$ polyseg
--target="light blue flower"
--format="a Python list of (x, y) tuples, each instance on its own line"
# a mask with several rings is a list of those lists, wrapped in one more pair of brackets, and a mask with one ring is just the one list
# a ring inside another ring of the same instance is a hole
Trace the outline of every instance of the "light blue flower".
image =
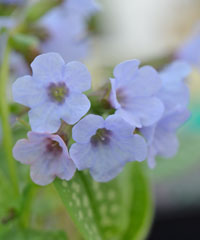
[(83, 17), (88, 18), (90, 17), (100, 10), (100, 5), (96, 2), (98, 1), (92, 0), (69, 0), (65, 1), (66, 10), (77, 14)]
[(195, 66), (200, 67), (200, 21), (195, 27), (191, 35), (191, 36), (188, 37), (181, 46), (176, 53), (176, 57), (179, 59), (181, 59)]
[(91, 84), (91, 78), (89, 73), (85, 66), (78, 62), (71, 62), (66, 65), (58, 53), (49, 53), (47, 54), (43, 54), (35, 58), (31, 65), (33, 76), (25, 76), (17, 79), (13, 85), (13, 97), (15, 101), (30, 108), (29, 117), (31, 127), (34, 132), (48, 132), (52, 133), (57, 131), (61, 124), (61, 119), (69, 124), (73, 124), (80, 120), (81, 117), (86, 114), (90, 107), (90, 102), (86, 96), (82, 93), (90, 88)]
[(62, 139), (57, 135), (45, 134), (30, 132), (28, 134), (28, 139), (22, 139), (17, 142), (13, 149), (13, 154), (16, 160), (24, 164), (31, 165), (30, 174), (32, 179), (36, 184), (41, 185), (46, 185), (50, 183), (57, 177), (62, 178), (60, 179), (70, 180), (73, 176), (75, 172), (76, 168), (74, 164), (69, 155), (67, 147)]
[(142, 137), (136, 134), (133, 134), (135, 128), (118, 116), (114, 115), (109, 116), (105, 121), (101, 116), (90, 114), (81, 120), (73, 127), (72, 132), (72, 137), (77, 142), (73, 144), (70, 149), (70, 154), (75, 164), (79, 170), (89, 169), (92, 176), (95, 180), (101, 182), (105, 182), (110, 180), (117, 176), (122, 170), (124, 166), (127, 162), (134, 161), (143, 161), (146, 156), (147, 149), (145, 141)]
[(191, 67), (186, 62), (182, 61), (174, 61), (159, 73), (162, 81), (162, 86), (160, 90), (157, 95), (158, 98), (163, 102), (165, 107), (165, 111), (164, 114), (166, 115), (178, 109), (182, 109), (188, 106), (189, 100), (189, 89), (185, 81), (191, 72)]
[(0, 4), (11, 5), (20, 5), (24, 4), (24, 0), (0, 0)]
[(86, 58), (89, 52), (90, 46), (90, 40), (88, 37), (87, 23), (87, 19), (92, 15), (98, 10), (97, 4), (93, 1), (89, 0), (74, 0), (70, 1), (67, 0), (60, 6), (46, 14), (40, 21), (41, 25), (47, 30), (49, 37), (43, 43), (41, 46), (43, 52), (47, 52), (52, 51), (58, 52), (64, 59), (67, 62), (75, 60), (82, 60)]
[(153, 125), (154, 126), (146, 127), (140, 129), (141, 132), (147, 141), (148, 143), (148, 151), (147, 158), (148, 164), (150, 168), (154, 168), (156, 163), (154, 158), (158, 155), (161, 156), (165, 158), (170, 158), (174, 156), (177, 152), (178, 151), (179, 143), (178, 139), (176, 135), (176, 130), (188, 119), (189, 115), (190, 115), (188, 110), (186, 109), (180, 110), (182, 109), (179, 109), (162, 118), (158, 123)]
[(160, 119), (163, 113), (164, 107), (161, 101), (155, 95), (161, 87), (161, 80), (158, 74), (155, 69), (149, 66), (138, 68), (140, 63), (138, 60), (130, 60), (121, 63), (115, 67), (114, 72), (114, 78), (110, 79), (112, 87), (110, 96), (110, 100), (112, 105), (116, 109), (116, 114), (124, 119), (134, 126), (139, 127), (152, 125), (153, 124)]
[(181, 61), (175, 61), (164, 69), (160, 74), (162, 81), (162, 86), (160, 90), (157, 95), (162, 101), (165, 107), (165, 110), (161, 119), (156, 123), (151, 126), (139, 129), (146, 139), (148, 143), (148, 164), (152, 169), (155, 165), (155, 156), (159, 155), (166, 158), (169, 158), (175, 155), (178, 149), (179, 144), (178, 140), (176, 136), (176, 132), (177, 128), (181, 126), (189, 117), (189, 113), (187, 109), (187, 106), (189, 102), (189, 90), (184, 80), (189, 75), (191, 70), (190, 66), (186, 63)]

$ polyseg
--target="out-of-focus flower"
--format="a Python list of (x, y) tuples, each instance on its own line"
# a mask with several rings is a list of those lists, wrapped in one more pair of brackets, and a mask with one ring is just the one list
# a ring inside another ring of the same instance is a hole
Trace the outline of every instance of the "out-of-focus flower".
[(152, 125), (161, 118), (164, 108), (162, 102), (155, 96), (161, 87), (161, 80), (158, 74), (155, 69), (149, 66), (144, 66), (139, 69), (138, 67), (140, 63), (138, 60), (130, 60), (121, 63), (115, 67), (114, 72), (114, 79), (110, 79), (112, 87), (110, 96), (110, 100), (112, 105), (116, 109), (116, 114), (124, 119), (134, 126), (139, 127)]
[(187, 39), (185, 41), (175, 54), (178, 59), (181, 59), (195, 66), (200, 67), (200, 23), (198, 23), (190, 37)]
[(74, 60), (81, 60), (85, 58), (88, 54), (90, 42), (88, 38), (87, 23), (87, 19), (92, 15), (98, 10), (98, 5), (94, 1), (88, 0), (81, 1), (79, 0), (68, 0), (70, 1), (65, 1), (62, 5), (54, 9), (43, 17), (40, 22), (43, 27), (47, 30), (49, 37), (42, 43), (42, 51), (45, 52), (54, 51), (60, 53), (66, 62)]
[(191, 71), (191, 67), (186, 62), (182, 61), (174, 61), (174, 62), (161, 71), (160, 76), (162, 80), (162, 86), (160, 90), (157, 95), (162, 101), (163, 102), (165, 107), (165, 111), (164, 114), (166, 115), (178, 109), (181, 109), (186, 108), (189, 102), (189, 89), (184, 80), (188, 77)]
[(182, 109), (179, 109), (162, 118), (158, 123), (153, 125), (154, 126), (146, 127), (140, 129), (141, 132), (147, 141), (148, 145), (148, 154), (147, 156), (148, 164), (150, 168), (154, 168), (156, 163), (155, 162), (155, 157), (158, 155), (166, 158), (170, 158), (174, 156), (177, 152), (178, 151), (179, 143), (176, 133), (177, 128), (181, 126), (188, 118), (189, 117), (189, 113), (190, 112), (185, 109), (181, 110)]
[(124, 166), (127, 162), (134, 161), (143, 161), (145, 158), (147, 149), (146, 144), (143, 138), (137, 134), (133, 134), (134, 128), (120, 117), (115, 115), (111, 115), (105, 121), (101, 116), (95, 115), (90, 114), (81, 120), (73, 127), (72, 132), (72, 137), (77, 142), (73, 144), (70, 149), (70, 154), (75, 164), (79, 170), (89, 169), (91, 174), (96, 181), (105, 182), (110, 180), (118, 175), (122, 170)]
[(61, 118), (68, 124), (75, 124), (82, 116), (86, 114), (90, 107), (90, 102), (86, 96), (82, 93), (90, 88), (91, 84), (91, 77), (86, 67), (82, 64), (78, 62), (71, 62), (65, 65), (64, 61), (58, 53), (49, 53), (47, 54), (43, 54), (35, 58), (31, 65), (33, 76), (25, 76), (17, 79), (13, 85), (13, 96), (15, 101), (32, 109), (29, 112), (30, 125), (33, 131), (38, 132), (48, 132), (52, 133), (57, 131), (61, 124)]
[(23, 0), (0, 0), (0, 4), (9, 5), (20, 5), (24, 4), (25, 1)]
[(88, 18), (93, 15), (98, 11), (99, 11), (100, 7), (100, 5), (96, 2), (98, 1), (92, 0), (68, 0), (64, 3), (68, 12), (72, 12), (77, 14), (83, 17)]
[(189, 65), (187, 63), (180, 61), (175, 61), (163, 70), (160, 74), (162, 81), (162, 87), (157, 95), (162, 101), (165, 107), (164, 113), (161, 119), (156, 123), (151, 126), (139, 129), (146, 139), (148, 143), (148, 164), (152, 169), (155, 165), (155, 157), (158, 155), (167, 158), (169, 158), (175, 155), (178, 149), (179, 144), (178, 140), (176, 136), (176, 132), (177, 128), (181, 126), (189, 117), (189, 111), (187, 110), (187, 106), (189, 102), (189, 91), (187, 86), (184, 81), (187, 76), (189, 75), (191, 70)]
[(62, 178), (60, 179), (70, 180), (73, 176), (75, 172), (76, 168), (74, 164), (69, 155), (67, 147), (62, 139), (58, 135), (42, 134), (32, 132), (28, 132), (28, 139), (22, 139), (18, 141), (14, 147), (13, 152), (15, 159), (22, 163), (31, 165), (31, 172), (30, 174), (33, 181), (37, 184), (42, 185), (46, 185), (50, 183), (57, 177)]

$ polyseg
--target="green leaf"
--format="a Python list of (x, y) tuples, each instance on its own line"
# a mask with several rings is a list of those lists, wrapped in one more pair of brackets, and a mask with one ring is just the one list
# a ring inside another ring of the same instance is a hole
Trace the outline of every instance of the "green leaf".
[(39, 19), (44, 15), (50, 10), (55, 7), (59, 5), (64, 1), (62, 0), (50, 0), (52, 1), (46, 0), (40, 0), (35, 2), (27, 11), (27, 15), (25, 20), (29, 22), (37, 21)]
[(72, 219), (80, 232), (86, 240), (104, 240), (131, 239), (136, 240), (145, 239), (151, 225), (152, 215), (153, 210), (152, 203), (152, 197), (150, 193), (149, 183), (145, 173), (139, 164), (130, 162), (124, 170), (122, 174), (115, 179), (107, 183), (98, 183), (93, 180), (87, 172), (77, 172), (73, 179), (68, 182), (57, 179), (55, 183), (56, 188), (60, 195)]
[[(0, 230), (0, 239), (11, 240), (51, 240), (67, 240), (67, 238), (66, 234), (62, 231), (54, 231), (56, 232), (48, 231), (44, 231), (28, 229), (20, 229), (17, 227), (8, 227), (6, 226)], [(14, 239), (13, 237), (14, 235)]]

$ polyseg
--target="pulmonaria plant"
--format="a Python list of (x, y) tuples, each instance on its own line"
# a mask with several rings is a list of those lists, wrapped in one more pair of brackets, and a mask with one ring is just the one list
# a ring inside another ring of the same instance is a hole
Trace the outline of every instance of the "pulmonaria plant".
[[(188, 117), (187, 105), (189, 100), (188, 88), (184, 82), (190, 71), (188, 64), (181, 62), (176, 62), (159, 73), (153, 68), (149, 66), (139, 67), (139, 60), (132, 60), (121, 63), (114, 70), (114, 77), (111, 81), (111, 89), (106, 100), (116, 109), (115, 114), (108, 116), (108, 112), (103, 108), (106, 118), (91, 113), (84, 117), (90, 107), (90, 102), (83, 92), (89, 89), (91, 84), (90, 74), (85, 66), (78, 62), (70, 62), (65, 64), (62, 58), (57, 53), (49, 53), (38, 56), (31, 64), (33, 75), (19, 78), (13, 85), (13, 96), (15, 101), (29, 107), (29, 114), (30, 124), (33, 132), (28, 133), (28, 140), (19, 140), (16, 144), (13, 151), (14, 157), (20, 162), (31, 165), (31, 177), (35, 183), (42, 185), (52, 182), (55, 177), (67, 180), (71, 179), (74, 174), (76, 168), (81, 171), (88, 168), (95, 181), (106, 182), (116, 177), (122, 170), (126, 163), (134, 161), (142, 162), (147, 158), (150, 167), (155, 167), (155, 156), (160, 155), (166, 157), (171, 157), (177, 152), (178, 142), (175, 131)], [(68, 137), (63, 139), (63, 134)], [(63, 127), (61, 120), (65, 122)], [(71, 141), (76, 142), (71, 145)], [(68, 153), (69, 144), (71, 146)]]

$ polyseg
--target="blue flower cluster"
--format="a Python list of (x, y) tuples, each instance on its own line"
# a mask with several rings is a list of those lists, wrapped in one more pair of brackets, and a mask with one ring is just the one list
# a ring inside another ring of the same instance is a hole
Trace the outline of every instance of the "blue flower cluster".
[[(104, 118), (98, 115), (90, 114), (84, 116), (89, 111), (91, 103), (84, 92), (91, 88), (91, 77), (86, 67), (80, 62), (70, 62), (66, 64), (58, 53), (48, 53), (37, 56), (31, 65), (32, 71), (32, 76), (25, 76), (17, 79), (13, 85), (13, 97), (15, 101), (30, 108), (29, 115), (32, 132), (28, 132), (28, 139), (19, 140), (13, 150), (14, 157), (22, 163), (31, 165), (31, 177), (34, 182), (41, 185), (49, 184), (56, 177), (67, 180), (72, 178), (76, 169), (80, 170), (89, 169), (92, 176), (96, 181), (105, 182), (111, 180), (121, 172), (125, 164), (132, 161), (144, 161), (147, 157), (150, 168), (155, 166), (155, 156), (160, 155), (166, 157), (171, 157), (176, 153), (178, 146), (178, 141), (176, 137), (176, 130), (189, 116), (187, 106), (189, 99), (188, 89), (184, 81), (191, 71), (187, 63), (176, 61), (159, 73), (153, 68), (149, 66), (139, 67), (140, 62), (136, 60), (125, 61), (114, 68), (114, 78), (110, 78), (111, 84), (110, 94), (108, 100), (111, 106), (116, 109), (115, 113)], [(60, 133), (63, 123), (68, 126), (73, 125), (71, 134), (74, 141), (68, 152), (67, 142)]]

